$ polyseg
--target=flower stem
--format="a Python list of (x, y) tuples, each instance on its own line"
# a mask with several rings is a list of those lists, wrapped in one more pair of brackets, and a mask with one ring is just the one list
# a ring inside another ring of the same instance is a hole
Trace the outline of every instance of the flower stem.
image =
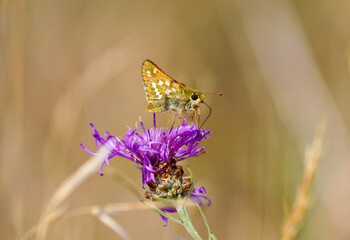
[(198, 208), (201, 214), (207, 228), (208, 232), (209, 240), (213, 240), (217, 239), (213, 233), (212, 233), (208, 222), (207, 219), (204, 214), (203, 211), (198, 203), (196, 203), (196, 205)]
[(168, 219), (173, 221), (179, 224), (183, 225), (184, 224), (180, 221), (174, 218), (167, 214), (163, 211), (153, 206), (149, 203), (145, 201), (142, 199), (139, 200), (148, 206), (153, 210), (159, 214), (167, 218)]
[(192, 237), (195, 240), (202, 240), (202, 239), (195, 229), (190, 219), (190, 217), (186, 206), (181, 204), (182, 205), (177, 206), (176, 208), (179, 215), (183, 223), (183, 224), (188, 232)]

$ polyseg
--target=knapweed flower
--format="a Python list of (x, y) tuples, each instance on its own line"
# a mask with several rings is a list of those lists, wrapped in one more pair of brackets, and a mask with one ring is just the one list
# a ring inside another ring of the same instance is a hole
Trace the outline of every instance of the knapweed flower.
[[(141, 130), (136, 124), (136, 129), (128, 129), (124, 138), (112, 135), (107, 131), (102, 137), (92, 123), (91, 125), (96, 144), (99, 149), (104, 145), (109, 151), (99, 169), (100, 175), (102, 175), (102, 168), (104, 164), (108, 165), (111, 158), (118, 156), (126, 158), (135, 163), (142, 173), (143, 188), (146, 184), (150, 187), (150, 192), (146, 192), (146, 197), (150, 199), (154, 196), (160, 198), (175, 199), (185, 197), (192, 187), (191, 176), (185, 175), (181, 166), (177, 165), (177, 162), (195, 156), (203, 152), (205, 147), (198, 147), (201, 141), (208, 138), (212, 134), (211, 131), (201, 129), (194, 125), (189, 125), (185, 117), (183, 122), (179, 127), (167, 129), (163, 128), (156, 128), (156, 122), (154, 113), (153, 124), (153, 128), (145, 129), (144, 125), (140, 119)], [(204, 187), (199, 188), (195, 188), (190, 197), (194, 201), (202, 205), (202, 199), (207, 199), (210, 206), (210, 200), (201, 194), (205, 193)], [(90, 151), (81, 143), (84, 150), (90, 154), (97, 155)]]

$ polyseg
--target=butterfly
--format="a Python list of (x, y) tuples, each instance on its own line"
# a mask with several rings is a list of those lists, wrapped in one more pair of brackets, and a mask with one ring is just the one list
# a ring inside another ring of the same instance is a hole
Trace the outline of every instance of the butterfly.
[[(185, 84), (179, 82), (174, 79), (167, 74), (162, 70), (154, 63), (150, 60), (146, 59), (143, 63), (142, 68), (142, 75), (144, 84), (144, 88), (146, 93), (146, 99), (148, 103), (147, 111), (152, 112), (163, 112), (169, 110), (175, 111), (180, 118), (184, 112), (194, 112), (194, 116), (199, 116), (199, 104), (204, 103), (205, 93), (185, 86)], [(222, 95), (222, 93), (213, 93), (218, 95)]]

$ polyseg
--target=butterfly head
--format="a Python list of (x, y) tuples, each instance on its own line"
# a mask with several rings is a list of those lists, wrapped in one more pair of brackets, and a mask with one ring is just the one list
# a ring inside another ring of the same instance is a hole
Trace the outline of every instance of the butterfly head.
[(204, 93), (200, 92), (201, 91), (191, 89), (191, 90), (188, 95), (189, 95), (189, 97), (192, 107), (194, 108), (198, 107), (200, 103), (203, 103), (205, 97)]

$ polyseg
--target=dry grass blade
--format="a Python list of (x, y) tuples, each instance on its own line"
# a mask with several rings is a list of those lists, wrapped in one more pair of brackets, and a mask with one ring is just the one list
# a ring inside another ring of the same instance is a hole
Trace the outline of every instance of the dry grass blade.
[[(102, 147), (100, 151), (96, 154), (98, 155), (91, 158), (84, 164), (72, 174), (63, 181), (61, 185), (57, 188), (48, 202), (46, 209), (44, 211), (40, 222), (45, 221), (48, 215), (55, 211), (59, 207), (62, 202), (68, 198), (68, 196), (91, 176), (96, 173), (96, 170), (109, 152), (109, 151), (106, 147)], [(44, 238), (46, 231), (45, 226), (39, 233), (38, 238)]]
[(96, 212), (94, 215), (103, 223), (113, 230), (116, 233), (124, 239), (129, 239), (129, 236), (124, 228), (111, 217), (105, 213), (101, 212)]
[(111, 168), (106, 168), (104, 171), (104, 176), (109, 177), (117, 181), (136, 195), (139, 199), (142, 198), (142, 197), (139, 192), (137, 187), (130, 177), (125, 174), (121, 171), (117, 169)]
[(108, 155), (110, 151), (106, 147), (102, 147), (100, 151), (96, 154), (98, 155), (91, 158), (77, 170), (62, 182), (62, 183), (56, 190), (49, 201), (47, 207), (47, 211), (51, 211), (58, 207), (71, 193), (91, 176), (96, 173), (99, 166), (104, 159), (106, 155)]
[[(96, 216), (101, 222), (105, 224), (124, 239), (129, 239), (129, 237), (125, 230), (112, 218), (108, 215), (120, 214), (118, 213), (139, 210), (146, 210), (150, 208), (140, 202), (134, 203), (126, 203), (110, 204), (102, 206), (98, 205), (71, 210), (64, 210), (61, 206), (64, 201), (83, 183), (91, 176), (96, 173), (96, 170), (109, 152), (108, 148), (104, 147), (96, 154), (98, 155), (91, 158), (72, 174), (63, 181), (61, 185), (57, 188), (48, 202), (47, 206), (44, 210), (40, 222), (29, 230), (26, 234), (23, 235), (21, 239), (26, 240), (38, 232), (38, 239), (44, 239), (49, 225), (58, 220), (64, 218), (75, 217), (81, 215), (90, 214)], [(124, 183), (134, 192), (139, 195), (136, 188), (133, 184), (131, 180), (127, 178), (116, 170), (109, 170), (106, 174)]]
[[(68, 210), (60, 208), (53, 212), (49, 214), (39, 223), (34, 226), (25, 234), (19, 239), (24, 240), (28, 239), (38, 232), (43, 228), (45, 228), (49, 225), (61, 219), (65, 218), (65, 219), (79, 216), (84, 215), (93, 215), (99, 217), (102, 212), (105, 215), (114, 215), (119, 214), (125, 212), (145, 210), (149, 210), (148, 206), (141, 202), (135, 202), (131, 203), (127, 202), (128, 203), (115, 203), (103, 205), (104, 206), (98, 205), (90, 206), (76, 209)], [(104, 216), (103, 219), (107, 219)], [(105, 222), (102, 223), (106, 224)]]
[(49, 214), (39, 223), (35, 225), (19, 239), (22, 240), (26, 240), (30, 238), (31, 237), (42, 228), (46, 228), (49, 224), (51, 224), (64, 216), (64, 213), (67, 212), (63, 209), (58, 209), (58, 210)]
[(323, 151), (323, 138), (325, 127), (325, 122), (322, 120), (317, 129), (316, 135), (313, 142), (312, 146), (306, 151), (305, 162), (305, 167), (303, 177), (299, 186), (295, 200), (291, 211), (287, 217), (287, 219), (282, 229), (282, 233), (281, 240), (289, 240), (294, 239), (300, 228), (300, 225), (303, 220), (310, 205), (310, 193), (313, 180), (315, 176), (319, 161), (322, 155)]

